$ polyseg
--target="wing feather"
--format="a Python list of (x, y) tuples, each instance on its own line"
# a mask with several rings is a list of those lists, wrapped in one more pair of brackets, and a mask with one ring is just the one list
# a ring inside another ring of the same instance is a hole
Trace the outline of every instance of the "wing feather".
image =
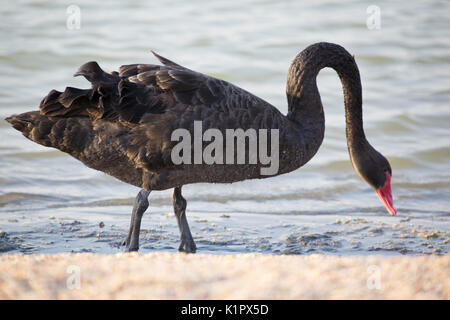
[(40, 114), (57, 117), (89, 117), (94, 120), (102, 119), (114, 125), (120, 121), (131, 129), (124, 130), (122, 139), (126, 145), (127, 157), (136, 163), (137, 167), (152, 171), (165, 166), (172, 143), (169, 136), (174, 128), (181, 127), (191, 129), (194, 120), (204, 120), (204, 129), (208, 127), (225, 128), (250, 128), (279, 127), (282, 115), (277, 109), (258, 97), (228, 82), (188, 69), (154, 53), (163, 65), (147, 64), (135, 64), (121, 66), (119, 72), (106, 73), (94, 62), (90, 62), (80, 67), (76, 75), (81, 75), (91, 82), (92, 87), (88, 89), (66, 88), (64, 92), (53, 90), (41, 101)]

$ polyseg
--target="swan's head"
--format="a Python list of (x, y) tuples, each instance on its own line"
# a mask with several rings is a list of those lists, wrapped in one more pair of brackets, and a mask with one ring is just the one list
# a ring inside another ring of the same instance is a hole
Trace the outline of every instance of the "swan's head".
[(361, 178), (374, 188), (378, 196), (388, 211), (392, 215), (396, 215), (397, 211), (393, 205), (393, 200), (391, 186), (392, 169), (387, 159), (380, 153), (367, 143), (367, 144), (357, 152), (350, 152), (352, 164), (355, 170)]

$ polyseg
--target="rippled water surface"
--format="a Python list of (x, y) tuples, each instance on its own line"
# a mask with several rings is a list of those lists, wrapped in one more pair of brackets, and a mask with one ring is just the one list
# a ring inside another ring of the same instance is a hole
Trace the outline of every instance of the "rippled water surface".
[[(260, 181), (247, 181), (230, 185), (190, 185), (183, 188), (188, 204), (187, 214), (199, 251), (219, 253), (252, 252), (303, 254), (314, 252), (333, 254), (394, 254), (449, 253), (450, 246), (450, 4), (446, 1), (377, 2), (381, 15), (380, 29), (368, 29), (367, 24), (369, 1), (315, 1), (308, 5), (300, 1), (111, 1), (106, 4), (89, 1), (9, 1), (2, 4), (0, 11), (0, 118), (37, 108), (40, 101), (51, 89), (63, 90), (65, 86), (88, 87), (87, 81), (71, 76), (84, 61), (97, 60), (105, 70), (116, 70), (120, 65), (139, 62), (156, 63), (150, 49), (193, 69), (230, 81), (265, 99), (286, 113), (285, 80), (290, 62), (297, 53), (313, 42), (327, 41), (341, 44), (354, 55), (359, 66), (363, 84), (365, 129), (370, 142), (390, 160), (393, 170), (392, 184), (398, 215), (390, 218), (371, 188), (359, 179), (351, 168), (345, 142), (343, 96), (338, 77), (333, 70), (323, 70), (317, 79), (326, 115), (326, 134), (324, 143), (316, 156), (304, 167), (289, 174)], [(0, 121), (0, 251), (32, 253), (87, 251), (109, 253), (122, 251), (119, 245), (128, 230), (131, 206), (138, 189), (86, 167), (69, 156), (27, 140), (4, 121)], [(171, 191), (151, 193), (150, 206), (143, 220), (141, 236), (141, 251), (165, 250), (174, 251), (178, 248), (178, 231), (172, 209)], [(74, 2), (82, 11), (80, 29), (67, 29), (67, 7)]]

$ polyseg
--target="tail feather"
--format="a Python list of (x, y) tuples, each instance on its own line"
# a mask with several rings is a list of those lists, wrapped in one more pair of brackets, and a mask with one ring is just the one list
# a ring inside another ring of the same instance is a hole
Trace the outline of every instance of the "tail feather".
[(13, 115), (4, 119), (13, 126), (13, 128), (19, 131), (24, 133), (24, 135), (28, 134), (34, 124), (34, 122), (30, 119), (25, 118), (23, 117), (19, 117), (22, 115)]
[(51, 117), (44, 115), (37, 111), (32, 111), (9, 117), (4, 120), (8, 121), (16, 130), (21, 131), (24, 136), (33, 141), (47, 147), (53, 147), (75, 156), (85, 148), (91, 141), (92, 126), (90, 120), (78, 121), (73, 118)]
[(40, 114), (36, 111), (33, 111), (11, 116), (5, 119), (8, 122), (17, 130), (21, 132), (26, 137), (42, 145), (50, 147), (53, 146), (50, 140), (49, 135), (56, 121), (53, 121), (49, 118)]

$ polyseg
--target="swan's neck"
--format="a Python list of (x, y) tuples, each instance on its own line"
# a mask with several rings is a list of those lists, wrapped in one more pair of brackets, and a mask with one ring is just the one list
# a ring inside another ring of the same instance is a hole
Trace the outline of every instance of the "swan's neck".
[(360, 76), (354, 59), (343, 47), (330, 43), (318, 43), (307, 48), (297, 55), (290, 67), (287, 80), (288, 117), (300, 130), (300, 142), (303, 147), (304, 159), (303, 164), (313, 157), (322, 143), (324, 134), (325, 124), (323, 108), (316, 82), (316, 77), (320, 70), (326, 67), (332, 67), (338, 74), (343, 85), (346, 122), (346, 131), (347, 141), (350, 157), (367, 143), (363, 130), (362, 115), (362, 100)]

